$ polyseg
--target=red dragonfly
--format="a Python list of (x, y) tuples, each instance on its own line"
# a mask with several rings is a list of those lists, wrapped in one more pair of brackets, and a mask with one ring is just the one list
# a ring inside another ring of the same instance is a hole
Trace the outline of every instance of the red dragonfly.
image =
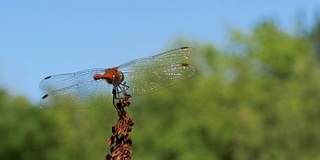
[(94, 107), (104, 102), (110, 95), (110, 87), (115, 99), (119, 98), (119, 93), (138, 94), (145, 94), (157, 91), (171, 85), (176, 84), (194, 75), (195, 70), (191, 65), (181, 62), (191, 57), (195, 52), (194, 48), (186, 47), (181, 47), (183, 48), (176, 49), (152, 56), (138, 59), (127, 62), (117, 67), (103, 69), (99, 68), (95, 69), (89, 69), (73, 73), (61, 74), (49, 76), (45, 77), (40, 83), (40, 88), (48, 92), (40, 99), (40, 107), (46, 109), (77, 109)]

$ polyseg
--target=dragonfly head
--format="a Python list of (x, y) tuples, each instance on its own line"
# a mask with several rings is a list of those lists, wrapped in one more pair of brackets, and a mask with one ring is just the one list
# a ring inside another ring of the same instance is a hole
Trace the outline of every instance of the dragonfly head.
[(118, 71), (113, 74), (113, 79), (112, 83), (114, 86), (118, 86), (119, 85), (123, 82), (124, 78), (124, 76), (122, 72)]

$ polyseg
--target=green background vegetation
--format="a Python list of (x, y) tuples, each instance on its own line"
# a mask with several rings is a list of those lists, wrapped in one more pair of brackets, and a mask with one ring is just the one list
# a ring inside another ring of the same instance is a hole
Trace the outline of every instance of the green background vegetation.
[[(197, 54), (193, 57), (191, 62), (197, 69), (195, 76), (177, 85), (162, 90), (153, 94), (133, 96), (132, 104), (128, 111), (134, 119), (135, 125), (131, 134), (133, 141), (133, 159), (146, 160), (178, 159), (187, 160), (201, 159), (206, 160), (222, 159), (220, 160), (291, 159), (303, 160), (320, 159), (320, 50), (320, 21), (307, 33), (302, 30), (290, 34), (280, 29), (272, 21), (258, 24), (251, 32), (231, 31), (228, 45), (223, 49), (219, 49), (212, 44), (196, 43), (187, 42), (197, 50)], [(104, 107), (82, 110), (60, 110), (56, 111), (42, 110), (37, 106), (33, 106), (23, 97), (10, 97), (3, 89), (0, 93), (0, 160), (19, 159), (67, 160), (72, 159), (82, 160), (95, 159), (102, 159), (110, 152), (106, 141), (111, 134), (111, 126), (117, 122), (117, 114), (110, 102)]]

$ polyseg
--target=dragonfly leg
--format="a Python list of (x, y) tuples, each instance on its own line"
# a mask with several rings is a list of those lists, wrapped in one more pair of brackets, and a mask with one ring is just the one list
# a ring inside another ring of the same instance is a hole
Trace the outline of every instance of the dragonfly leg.
[(128, 87), (130, 86), (126, 85), (126, 82), (120, 84), (121, 88), (120, 86), (121, 91), (124, 95), (128, 95), (126, 91), (130, 88)]
[(119, 93), (118, 87), (114, 87), (112, 91), (113, 97), (113, 104), (117, 111), (119, 111), (119, 110), (116, 104), (116, 100), (119, 100), (117, 103), (121, 101), (121, 99)]
[[(125, 91), (129, 88), (128, 84), (127, 86), (125, 81), (124, 83), (123, 83), (118, 86), (114, 87), (112, 92), (113, 96), (113, 104), (114, 106), (117, 110), (118, 112), (119, 110), (118, 106), (117, 108), (117, 103), (122, 102), (120, 101), (124, 99), (124, 97), (129, 96), (131, 96)], [(120, 96), (121, 92), (123, 95), (124, 96)], [(119, 100), (118, 101), (118, 102), (115, 101)]]

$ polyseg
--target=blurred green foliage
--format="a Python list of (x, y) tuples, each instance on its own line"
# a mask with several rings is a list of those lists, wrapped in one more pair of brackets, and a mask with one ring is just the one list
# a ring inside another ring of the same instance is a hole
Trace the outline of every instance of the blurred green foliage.
[[(226, 48), (220, 50), (211, 44), (194, 44), (197, 54), (191, 63), (198, 69), (195, 76), (179, 84), (160, 91), (153, 94), (133, 96), (132, 104), (128, 111), (134, 119), (135, 125), (131, 134), (133, 141), (133, 159), (160, 160), (164, 159), (189, 160), (199, 159), (208, 160), (219, 159), (223, 160), (274, 159), (320, 159), (320, 68), (314, 44), (315, 40), (320, 40), (320, 36), (295, 36), (282, 31), (271, 22), (258, 25), (251, 33), (245, 33), (238, 31), (233, 31), (229, 42)], [(0, 160), (23, 159), (57, 159), (61, 160), (74, 159), (102, 159), (110, 152), (106, 142), (111, 133), (111, 126), (117, 122), (117, 114), (111, 103), (106, 103), (107, 107), (102, 107), (84, 110), (63, 110), (55, 111), (41, 110), (36, 106), (32, 106), (24, 97), (9, 97), (5, 91), (0, 91)]]

